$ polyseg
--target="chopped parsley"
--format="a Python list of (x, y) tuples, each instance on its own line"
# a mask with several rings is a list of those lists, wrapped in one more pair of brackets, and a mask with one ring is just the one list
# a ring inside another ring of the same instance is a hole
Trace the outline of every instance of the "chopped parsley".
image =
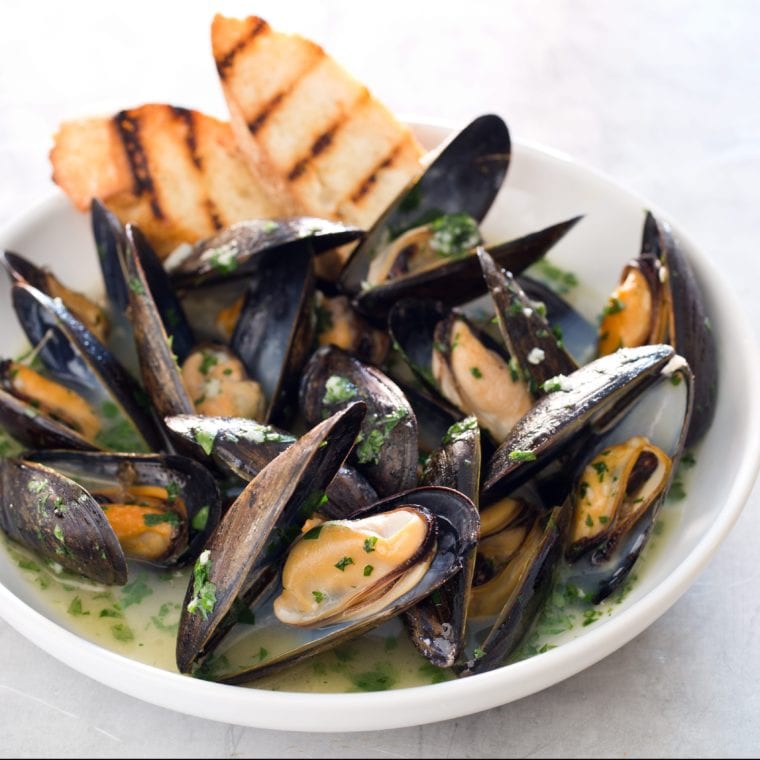
[(481, 243), (482, 239), (478, 227), (477, 221), (470, 215), (466, 213), (457, 213), (453, 214), (445, 214), (432, 221), (430, 225), (431, 237), (429, 243), (431, 249), (441, 256), (449, 258), (459, 257), (467, 254), (469, 250)]
[(324, 593), (318, 590), (314, 590), (311, 592), (317, 604), (321, 604), (327, 596)]
[(526, 462), (535, 461), (537, 457), (535, 453), (530, 451), (525, 451), (517, 450), (510, 452), (508, 458), (510, 462)]
[(145, 598), (153, 593), (153, 589), (145, 583), (145, 575), (141, 574), (132, 582), (124, 586), (122, 590), (121, 603), (122, 607), (125, 608), (132, 605), (141, 603)]
[(115, 639), (122, 642), (131, 642), (134, 638), (134, 633), (130, 627), (125, 623), (119, 623), (111, 626), (111, 632)]
[(474, 366), (470, 368), (470, 370), (471, 374), (477, 379), (482, 379), (483, 375), (482, 371), (476, 366)]
[(607, 464), (604, 462), (592, 462), (591, 467), (597, 472), (599, 482), (602, 483), (604, 479), (604, 474), (609, 471)]
[(364, 566), (363, 573), (364, 577), (369, 577), (372, 573), (374, 569), (374, 567), (373, 566), (368, 564)]
[(79, 596), (75, 596), (71, 602), (67, 610), (68, 614), (75, 616), (83, 616), (90, 615), (90, 612), (83, 610), (81, 598)]
[(375, 551), (375, 547), (378, 540), (378, 536), (372, 536), (364, 539), (364, 550), (367, 554)]
[(210, 456), (213, 449), (215, 438), (214, 434), (201, 428), (196, 428), (193, 433), (196, 443), (201, 446), (202, 449), (207, 456)]
[(200, 372), (205, 375), (215, 366), (219, 363), (217, 356), (211, 352), (203, 351), (202, 354), (202, 360), (199, 369)]
[(541, 387), (544, 392), (549, 393), (567, 390), (566, 389), (565, 382), (568, 378), (564, 375), (560, 374), (549, 379), (544, 382)]
[(449, 428), (443, 438), (443, 444), (446, 445), (466, 439), (468, 432), (478, 430), (478, 424), (477, 419), (473, 416), (469, 416), (463, 420), (455, 423)]
[(397, 681), (397, 677), (390, 663), (376, 663), (373, 670), (349, 676), (353, 684), (359, 691), (380, 691), (387, 690), (393, 687)]
[(171, 480), (165, 487), (167, 492), (167, 500), (171, 503), (175, 502), (179, 494), (180, 488), (179, 484)]
[(205, 621), (216, 605), (216, 586), (209, 581), (209, 574), (211, 569), (210, 550), (204, 550), (197, 559), (194, 567), (193, 582), (193, 596), (187, 606), (187, 611), (191, 614), (200, 614)]
[(348, 556), (344, 556), (339, 562), (333, 566), (342, 572), (344, 572), (346, 567), (354, 564), (353, 558)]
[(238, 264), (235, 254), (237, 249), (237, 245), (224, 245), (210, 251), (207, 255), (213, 268), (222, 274), (227, 274), (237, 270)]
[(582, 625), (587, 626), (593, 623), (602, 617), (602, 612), (596, 608), (592, 608), (584, 611), (583, 616), (583, 620)]
[(325, 392), (322, 403), (326, 406), (343, 403), (351, 400), (357, 396), (358, 391), (355, 385), (346, 378), (339, 375), (333, 375), (328, 378), (325, 387)]
[(192, 528), (196, 531), (203, 531), (206, 527), (208, 520), (210, 508), (207, 505), (200, 508), (192, 518), (191, 523)]
[(485, 652), (482, 648), (476, 647), (473, 652), (473, 655), (476, 660), (481, 658), (485, 656)]
[(180, 523), (179, 517), (176, 512), (168, 511), (160, 514), (151, 513), (143, 515), (143, 521), (146, 527), (154, 527), (164, 523), (168, 523), (173, 527), (178, 527)]
[(303, 535), (302, 540), (317, 540), (323, 528), (323, 525), (318, 525), (313, 528)]
[(603, 310), (603, 317), (617, 314), (621, 312), (625, 309), (625, 305), (620, 299), (616, 297), (612, 297), (605, 306)]
[(542, 257), (535, 265), (536, 271), (546, 279), (553, 289), (560, 295), (567, 294), (570, 290), (578, 285), (578, 279), (576, 275), (570, 272), (564, 270)]
[(145, 295), (146, 293), (145, 289), (141, 281), (138, 277), (129, 278), (128, 283), (129, 289), (134, 293), (138, 295)]
[(360, 464), (378, 464), (380, 456), (380, 451), (399, 421), (407, 417), (407, 411), (401, 407), (377, 419), (376, 417), (372, 428), (366, 437), (360, 434), (357, 444), (357, 459)]

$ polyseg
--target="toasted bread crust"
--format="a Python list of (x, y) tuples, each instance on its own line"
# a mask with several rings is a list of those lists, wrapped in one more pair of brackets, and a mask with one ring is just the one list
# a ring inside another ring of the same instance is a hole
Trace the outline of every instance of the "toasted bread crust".
[(418, 172), (421, 149), (408, 128), (404, 127), (360, 84), (314, 43), (298, 36), (276, 32), (260, 18), (232, 19), (217, 14), (212, 24), (212, 48), (231, 115), (234, 132), (252, 171), (275, 190), (278, 203), (293, 213), (301, 212), (369, 226)]
[(64, 123), (55, 137), (51, 157), (54, 179), (82, 211), (88, 209), (92, 198), (99, 197), (124, 223), (131, 222), (140, 226), (161, 256), (167, 255), (181, 242), (193, 242), (223, 227), (246, 218), (276, 216), (281, 210), (252, 176), (240, 154), (229, 125), (196, 111), (162, 104), (148, 104), (138, 108), (122, 111), (110, 118), (97, 118)]

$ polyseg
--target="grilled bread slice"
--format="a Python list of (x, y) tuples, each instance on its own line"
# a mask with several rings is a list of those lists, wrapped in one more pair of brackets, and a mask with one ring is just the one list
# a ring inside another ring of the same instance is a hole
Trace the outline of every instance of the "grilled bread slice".
[(282, 215), (282, 209), (250, 171), (238, 148), (230, 125), (196, 111), (160, 104), (149, 104), (121, 112), (110, 118), (94, 118), (63, 123), (55, 137), (51, 157), (54, 181), (66, 192), (79, 209), (88, 210), (92, 197), (98, 197), (124, 222), (137, 223), (163, 258), (182, 242), (194, 242), (225, 226), (248, 218), (269, 218)]
[(256, 176), (276, 191), (278, 202), (292, 212), (339, 219), (364, 227), (370, 226), (420, 169), (421, 149), (409, 129), (399, 123), (391, 113), (317, 45), (299, 36), (276, 32), (261, 18), (234, 19), (216, 15), (212, 25), (212, 49), (231, 115), (231, 123), (241, 148)]

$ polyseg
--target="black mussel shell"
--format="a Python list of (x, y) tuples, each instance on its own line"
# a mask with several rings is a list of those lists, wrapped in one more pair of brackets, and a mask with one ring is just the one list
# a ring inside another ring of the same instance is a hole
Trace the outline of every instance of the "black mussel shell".
[(477, 541), (479, 526), (477, 511), (471, 501), (461, 493), (448, 488), (428, 487), (403, 492), (383, 500), (352, 515), (350, 519), (359, 519), (407, 505), (422, 507), (434, 515), (437, 532), (437, 545), (432, 564), (416, 586), (401, 596), (380, 612), (368, 618), (331, 625), (320, 629), (316, 638), (309, 632), (309, 640), (285, 653), (269, 658), (262, 663), (222, 678), (223, 682), (235, 684), (248, 682), (297, 663), (368, 631), (402, 612), (429, 595), (462, 570), (465, 557), (469, 556)]
[(511, 357), (515, 360), (533, 395), (538, 398), (545, 393), (544, 383), (559, 375), (569, 375), (577, 369), (577, 364), (568, 354), (554, 333), (545, 317), (537, 310), (511, 274), (499, 268), (485, 249), (479, 248), (478, 254), (484, 277), (494, 304), (499, 329)]
[(188, 606), (196, 591), (191, 579), (184, 602), (177, 643), (177, 664), (180, 672), (186, 672), (233, 623), (227, 616), (238, 597), (245, 596), (250, 603), (249, 591), (252, 587), (260, 594), (273, 576), (273, 572), (303, 524), (319, 506), (327, 486), (347, 456), (359, 431), (366, 407), (361, 403), (355, 403), (319, 424), (267, 465), (248, 485), (227, 512), (204, 549), (208, 553), (208, 581), (215, 586), (215, 601), (212, 611), (188, 612)]
[[(411, 640), (420, 653), (438, 667), (452, 667), (457, 661), (464, 648), (468, 606), (475, 565), (476, 550), (474, 546), (463, 560), (463, 569), (438, 589), (437, 593), (427, 598), (408, 610), (404, 615), (404, 621)], [(426, 463), (421, 481), (421, 486), (440, 486), (452, 488), (467, 496), (477, 508), (479, 491), (481, 458), (479, 429), (476, 418), (469, 417), (454, 425), (447, 433), (439, 448), (433, 451)]]
[(219, 490), (213, 477), (202, 465), (184, 456), (157, 454), (115, 454), (95, 452), (74, 452), (58, 450), (28, 452), (25, 456), (28, 461), (38, 462), (75, 481), (94, 496), (98, 490), (111, 485), (152, 485), (171, 488), (177, 498), (182, 500), (187, 511), (186, 522), (182, 532), (185, 538), (168, 556), (155, 563), (163, 567), (180, 567), (194, 560), (219, 521), (221, 513), (221, 502)]
[(642, 242), (642, 255), (656, 255), (667, 268), (673, 315), (672, 334), (669, 339), (676, 351), (686, 359), (694, 374), (694, 412), (688, 434), (686, 444), (692, 445), (702, 438), (711, 425), (714, 417), (717, 400), (718, 376), (717, 349), (708, 311), (694, 270), (668, 224), (655, 218), (651, 213), (647, 211)]
[(630, 349), (622, 349), (615, 353), (598, 359), (564, 378), (555, 391), (548, 393), (519, 421), (488, 463), (481, 495), (482, 503), (489, 503), (507, 494), (547, 465), (557, 468), (558, 472), (546, 471), (549, 491), (554, 490), (553, 481), (558, 489), (553, 498), (547, 497), (549, 503), (562, 503), (570, 490), (558, 456), (566, 449), (573, 457), (591, 433), (591, 425), (604, 427), (618, 418), (646, 388), (658, 380), (660, 373), (674, 356), (672, 347), (665, 345), (652, 345)]
[[(166, 424), (170, 432), (198, 445), (219, 464), (245, 482), (249, 482), (271, 461), (296, 441), (295, 437), (269, 425), (264, 425), (248, 419), (193, 416), (179, 416), (166, 419)], [(377, 500), (377, 496), (373, 488), (356, 469), (343, 465), (325, 491), (329, 500), (320, 507), (320, 512), (331, 519), (339, 519)]]
[(362, 400), (367, 406), (367, 414), (362, 425), (361, 436), (351, 460), (381, 497), (413, 487), (417, 478), (418, 445), (416, 417), (408, 401), (399, 387), (378, 369), (365, 364), (335, 347), (329, 346), (317, 349), (305, 369), (301, 381), (300, 408), (308, 424), (313, 424), (356, 400)]
[[(355, 296), (355, 307), (372, 321), (379, 321), (386, 317), (394, 303), (406, 297), (437, 300), (450, 307), (461, 305), (484, 294), (486, 290), (478, 260), (474, 253), (433, 268), (414, 273), (362, 291)], [(515, 274), (519, 274), (546, 254), (582, 217), (576, 217), (516, 239), (485, 248), (498, 264)]]
[(48, 560), (97, 582), (109, 585), (124, 585), (127, 581), (127, 565), (119, 543), (98, 503), (78, 484), (54, 470), (39, 463), (0, 458), (0, 526), (10, 538)]
[(312, 348), (314, 332), (313, 314), (315, 285), (312, 247), (308, 239), (302, 241), (285, 256), (270, 253), (257, 257), (252, 264), (248, 289), (231, 342), (232, 347), (242, 361), (251, 377), (260, 383), (268, 403), (266, 422), (285, 426), (294, 412), (298, 378)]
[(273, 253), (278, 256), (287, 256), (303, 247), (303, 241), (307, 239), (316, 255), (359, 239), (365, 234), (361, 229), (338, 222), (310, 217), (295, 217), (273, 220), (248, 220), (236, 224), (195, 245), (192, 251), (171, 273), (172, 281), (177, 288), (185, 288), (216, 284), (224, 281), (249, 276), (257, 267), (254, 259), (262, 253)]
[[(511, 144), (507, 126), (501, 118), (495, 115), (484, 115), (476, 119), (449, 140), (420, 177), (409, 187), (405, 189), (375, 224), (354, 252), (341, 275), (341, 285), (346, 292), (358, 295), (367, 276), (371, 261), (381, 247), (404, 231), (424, 223), (437, 215), (466, 212), (478, 221), (482, 220), (493, 202), (505, 178), (510, 158)], [(373, 317), (372, 310), (367, 309), (368, 316)]]
[(101, 448), (128, 450), (158, 450), (162, 443), (141, 389), (120, 363), (103, 346), (92, 333), (67, 310), (58, 299), (51, 299), (27, 284), (15, 284), (12, 290), (13, 304), (21, 325), (31, 344), (38, 349), (38, 355), (54, 380), (79, 393), (99, 411), (108, 403), (108, 412), (103, 415), (111, 418), (110, 431)]

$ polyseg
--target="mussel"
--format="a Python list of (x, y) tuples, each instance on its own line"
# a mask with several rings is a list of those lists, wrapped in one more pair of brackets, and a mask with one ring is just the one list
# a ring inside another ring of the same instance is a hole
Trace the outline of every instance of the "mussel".
[(610, 296), (604, 308), (599, 329), (598, 351), (601, 356), (623, 347), (637, 346), (649, 343), (669, 343), (685, 358), (694, 372), (695, 411), (686, 443), (693, 444), (702, 437), (712, 422), (717, 396), (717, 359), (715, 343), (708, 314), (696, 275), (667, 223), (657, 219), (651, 212), (647, 212), (643, 230), (640, 256), (625, 266), (618, 286)]
[[(92, 333), (69, 312), (60, 300), (50, 298), (27, 283), (17, 283), (12, 290), (12, 300), (21, 325), (33, 347), (33, 355), (40, 366), (31, 367), (21, 362), (4, 363), (3, 393), (0, 397), (0, 415), (15, 437), (30, 445), (61, 445), (69, 447), (144, 452), (160, 448), (161, 442), (141, 389), (118, 361), (103, 346)], [(21, 408), (26, 419), (18, 415)]]
[(213, 479), (200, 465), (183, 457), (60, 451), (29, 452), (20, 460), (0, 459), (1, 485), (0, 526), (9, 537), (47, 559), (95, 581), (108, 585), (127, 583), (127, 558), (165, 567), (181, 565), (193, 560), (218, 521), (220, 512), (219, 492)]
[(300, 406), (307, 423), (312, 425), (337, 410), (344, 408), (355, 400), (362, 400), (367, 406), (367, 414), (363, 422), (359, 441), (351, 460), (381, 497), (416, 486), (418, 450), (416, 417), (408, 401), (398, 386), (378, 369), (364, 364), (334, 346), (318, 348), (301, 375)]
[[(441, 149), (421, 176), (405, 190), (378, 220), (352, 255), (341, 275), (340, 284), (344, 291), (354, 296), (357, 308), (371, 321), (382, 323), (395, 302), (408, 297), (437, 299), (451, 306), (461, 304), (485, 293), (485, 288), (474, 252), (482, 241), (478, 226), (491, 206), (505, 178), (510, 158), (511, 142), (506, 124), (494, 114), (477, 118), (459, 132)], [(514, 272), (520, 272), (536, 261), (572, 228), (579, 216), (519, 239), (488, 247), (494, 258)]]

